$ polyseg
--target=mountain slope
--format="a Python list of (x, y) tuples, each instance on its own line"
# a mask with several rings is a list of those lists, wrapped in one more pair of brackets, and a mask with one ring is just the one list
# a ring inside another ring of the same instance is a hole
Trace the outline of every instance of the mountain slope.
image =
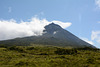
[(14, 45), (12, 44), (17, 45), (22, 45), (37, 44), (49, 45), (58, 46), (64, 46), (68, 47), (66, 46), (78, 48), (79, 47), (91, 47), (95, 48), (95, 47), (88, 43), (80, 39), (71, 33), (66, 30), (65, 30), (58, 25), (53, 23), (50, 24), (46, 26), (45, 25), (45, 30), (42, 32), (44, 32), (42, 36), (35, 36), (20, 38), (13, 39), (11, 40), (1, 41), (0, 44), (10, 45)]

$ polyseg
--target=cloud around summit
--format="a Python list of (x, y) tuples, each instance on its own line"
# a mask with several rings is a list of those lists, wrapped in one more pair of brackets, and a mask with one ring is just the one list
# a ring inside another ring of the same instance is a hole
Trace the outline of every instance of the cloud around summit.
[(10, 21), (6, 20), (0, 20), (0, 40), (4, 40), (11, 39), (19, 37), (34, 36), (42, 35), (43, 33), (44, 27), (49, 24), (53, 22), (54, 23), (59, 25), (63, 28), (67, 28), (67, 27), (71, 26), (72, 23), (70, 22), (64, 22), (55, 20), (51, 21), (45, 20), (47, 19), (43, 19), (39, 20), (41, 19), (35, 17), (31, 18), (31, 20), (27, 22), (24, 21), (18, 22), (16, 20), (12, 19), (8, 20)]

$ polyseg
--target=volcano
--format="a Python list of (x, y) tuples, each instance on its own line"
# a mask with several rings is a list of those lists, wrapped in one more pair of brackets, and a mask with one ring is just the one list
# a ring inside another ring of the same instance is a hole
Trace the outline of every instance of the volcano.
[(24, 45), (36, 44), (47, 45), (56, 46), (71, 47), (76, 48), (89, 47), (96, 48), (94, 46), (82, 40), (68, 31), (64, 29), (58, 25), (53, 23), (50, 24), (46, 26), (45, 25), (45, 30), (43, 30), (43, 34), (40, 36), (34, 36), (19, 38), (12, 39), (10, 40), (0, 41), (0, 44), (9, 45), (16, 45), (23, 46), (21, 45), (25, 46)]

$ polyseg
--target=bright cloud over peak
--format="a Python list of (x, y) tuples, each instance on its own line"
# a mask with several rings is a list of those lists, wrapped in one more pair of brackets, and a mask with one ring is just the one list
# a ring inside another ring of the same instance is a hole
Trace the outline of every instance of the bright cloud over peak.
[(71, 24), (70, 22), (63, 22), (55, 20), (53, 21), (49, 21), (45, 19), (40, 20), (40, 19), (34, 17), (28, 22), (26, 22), (22, 21), (18, 23), (17, 21), (12, 19), (8, 21), (4, 20), (0, 20), (0, 40), (4, 40), (11, 39), (19, 37), (34, 36), (42, 35), (43, 31), (45, 26), (53, 22), (54, 23), (59, 25), (63, 28), (66, 28), (72, 25)]

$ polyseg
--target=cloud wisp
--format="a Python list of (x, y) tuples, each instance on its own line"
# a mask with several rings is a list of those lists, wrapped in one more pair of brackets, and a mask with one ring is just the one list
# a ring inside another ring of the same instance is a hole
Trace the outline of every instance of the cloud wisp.
[(95, 0), (95, 4), (97, 5), (97, 8), (100, 8), (100, 0)]
[(12, 12), (12, 8), (10, 7), (8, 7), (8, 12), (11, 13)]
[(34, 36), (38, 36), (43, 34), (44, 27), (49, 24), (53, 22), (54, 23), (59, 25), (63, 28), (66, 28), (72, 25), (71, 24), (70, 22), (64, 22), (53, 20), (54, 21), (49, 21), (45, 19), (43, 19), (41, 20), (35, 17), (33, 17), (29, 22), (25, 22), (25, 21), (18, 22), (15, 20), (11, 19), (8, 21), (4, 20), (0, 20), (0, 40), (4, 40), (11, 39), (19, 37)]
[(100, 23), (100, 21), (97, 22)]
[(100, 44), (100, 31), (92, 31), (91, 39), (94, 40), (99, 44)]

